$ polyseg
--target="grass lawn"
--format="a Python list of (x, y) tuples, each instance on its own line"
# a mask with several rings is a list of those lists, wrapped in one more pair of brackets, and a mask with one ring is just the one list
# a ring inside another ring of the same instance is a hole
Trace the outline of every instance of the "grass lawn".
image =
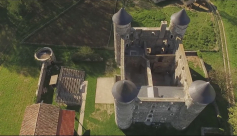
[(0, 88), (0, 100), (1, 98), (0, 105), (1, 108), (0, 113), (0, 123), (1, 121), (0, 130), (0, 135), (18, 135), (20, 130), (21, 124), (25, 110), (26, 106), (33, 104), (38, 81), (39, 70), (36, 63), (34, 61), (33, 52), (32, 54), (27, 48), (24, 52), (20, 52), (23, 50), (16, 51), (12, 51), (12, 55), (8, 58), (7, 62), (4, 62), (0, 67), (0, 76), (1, 74), (0, 83), (1, 83)]
[[(207, 11), (199, 9), (200, 10), (190, 10), (186, 9), (186, 11), (191, 21), (188, 27), (185, 35), (183, 41), (184, 46), (186, 50), (212, 50), (217, 48), (216, 45), (216, 36), (214, 31), (213, 18), (212, 14)], [(145, 0), (134, 0), (136, 1), (131, 2), (133, 1), (128, 2), (127, 7), (126, 5), (126, 10), (133, 18), (132, 26), (137, 27), (159, 27), (160, 25), (160, 21), (167, 20), (168, 21), (168, 26), (170, 22), (170, 18), (172, 14), (179, 11), (183, 8), (186, 8), (181, 5), (179, 5), (183, 7), (179, 7), (172, 4), (172, 3), (179, 4), (181, 3), (178, 1), (173, 1), (155, 4), (151, 1)]]
[(202, 68), (202, 66), (198, 57), (192, 56), (194, 57), (187, 57), (188, 59), (187, 58), (189, 66), (193, 81), (198, 80), (205, 80), (205, 76), (204, 72)]
[(229, 0), (231, 1), (226, 0), (220, 1), (216, 0), (212, 0), (212, 1), (217, 8), (217, 9), (219, 12), (223, 21), (225, 29), (226, 38), (228, 46), (229, 59), (231, 68), (231, 71), (232, 75), (231, 75), (233, 82), (232, 81), (234, 88), (235, 92), (235, 101), (237, 101), (237, 94), (236, 90), (237, 76), (236, 77), (237, 71), (236, 72), (237, 65), (237, 55), (236, 57), (237, 49), (237, 39), (235, 38), (237, 35), (237, 28), (236, 23), (237, 25), (237, 20), (236, 15), (237, 17), (237, 11), (236, 7), (237, 5), (237, 1), (235, 1)]

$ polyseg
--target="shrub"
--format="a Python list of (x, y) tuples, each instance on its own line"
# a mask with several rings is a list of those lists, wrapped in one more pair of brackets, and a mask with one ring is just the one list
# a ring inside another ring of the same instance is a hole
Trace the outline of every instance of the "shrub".
[(94, 52), (94, 50), (87, 46), (84, 46), (80, 48), (77, 52), (73, 54), (72, 59), (74, 62), (81, 61), (97, 61), (101, 59), (101, 57), (97, 54)]

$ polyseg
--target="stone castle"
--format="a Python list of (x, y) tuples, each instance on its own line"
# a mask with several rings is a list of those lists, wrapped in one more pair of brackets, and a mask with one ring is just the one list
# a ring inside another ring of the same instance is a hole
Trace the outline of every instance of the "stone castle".
[(115, 112), (115, 119), (117, 126), (121, 129), (126, 129), (130, 127), (132, 123), (141, 122), (145, 123), (146, 125), (157, 124), (171, 124), (175, 129), (182, 130), (188, 127), (190, 124), (200, 113), (207, 105), (214, 101), (215, 97), (215, 91), (209, 82), (201, 81), (203, 80), (192, 81), (192, 79), (182, 43), (182, 39), (188, 26), (190, 19), (184, 9), (172, 15), (169, 26), (167, 25), (167, 21), (161, 21), (161, 27), (131, 27), (132, 17), (122, 8), (112, 17), (114, 28), (114, 37), (115, 59), (121, 70), (121, 79), (115, 83), (112, 89), (112, 94), (114, 98)]

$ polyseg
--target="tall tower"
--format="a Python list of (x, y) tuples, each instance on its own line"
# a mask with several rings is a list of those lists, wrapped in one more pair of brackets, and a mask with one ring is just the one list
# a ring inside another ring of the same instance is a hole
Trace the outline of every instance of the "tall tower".
[(124, 41), (124, 45), (123, 46), (129, 45), (129, 37), (131, 26), (132, 17), (126, 12), (124, 8), (121, 8), (118, 12), (114, 14), (112, 18), (113, 22), (114, 30), (114, 42), (115, 56), (115, 60), (120, 67), (121, 61), (120, 63), (121, 53), (121, 39), (125, 40)]
[(189, 90), (189, 94), (191, 98), (192, 99), (188, 102), (186, 102), (190, 104), (189, 105), (185, 105), (182, 107), (181, 108), (179, 113), (175, 118), (173, 122), (171, 123), (173, 127), (179, 130), (182, 130), (189, 126), (190, 124), (200, 113), (207, 105), (214, 101), (216, 95), (215, 91), (208, 81), (207, 82), (200, 80), (196, 80), (190, 85)]
[(134, 110), (135, 105), (135, 101), (134, 101), (137, 96), (139, 91), (136, 87), (135, 84), (130, 81), (126, 80), (122, 80), (115, 83), (112, 89), (112, 94), (114, 98), (115, 116), (115, 121), (117, 125), (120, 129), (125, 129), (129, 128), (132, 123), (133, 112)]
[(190, 23), (190, 19), (187, 14), (185, 10), (183, 8), (182, 10), (178, 12), (173, 14), (171, 17), (170, 24), (169, 28), (171, 33), (171, 37), (174, 37), (179, 36), (180, 38), (184, 38), (183, 37), (185, 33), (189, 23)]

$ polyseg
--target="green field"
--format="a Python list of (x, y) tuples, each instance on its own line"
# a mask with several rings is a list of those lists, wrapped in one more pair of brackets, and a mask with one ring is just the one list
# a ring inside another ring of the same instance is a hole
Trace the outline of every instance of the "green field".
[(0, 113), (0, 123), (1, 121), (0, 130), (0, 135), (14, 135), (19, 134), (21, 124), (26, 106), (33, 104), (38, 81), (39, 69), (34, 61), (33, 53), (32, 53), (27, 49), (22, 53), (21, 50), (15, 51), (17, 50), (12, 50), (12, 54), (8, 61), (4, 63), (0, 66), (0, 77), (1, 75), (0, 81), (1, 85), (0, 86), (0, 100), (1, 98), (0, 105), (1, 108)]
[[(186, 50), (213, 50), (217, 48), (216, 45), (216, 36), (214, 31), (213, 18), (212, 14), (211, 13), (200, 10), (190, 10), (186, 9), (186, 11), (191, 21), (184, 37), (183, 42), (184, 46)], [(169, 25), (170, 22), (170, 18), (172, 14), (179, 11), (183, 8), (186, 8), (184, 7), (178, 7), (171, 4), (170, 6), (170, 3), (179, 3), (176, 1), (167, 2), (159, 4), (155, 4), (146, 0), (137, 0), (133, 2), (129, 1), (127, 5), (126, 9), (128, 12), (133, 18), (132, 26), (137, 27), (158, 27), (160, 26), (160, 22), (164, 20), (168, 22)]]
[[(0, 6), (1, 14), (0, 22), (2, 26), (0, 30), (0, 48), (5, 50), (0, 50), (0, 108), (0, 135), (15, 135), (19, 134), (21, 124), (26, 106), (30, 105), (34, 103), (35, 92), (37, 88), (38, 78), (40, 69), (40, 65), (35, 61), (33, 56), (35, 51), (41, 46), (23, 45), (18, 43), (19, 39), (41, 25), (61, 11), (72, 4), (72, 0), (67, 4), (60, 3), (56, 2), (52, 9), (45, 7), (44, 13), (44, 17), (40, 18), (34, 14), (25, 17), (23, 22), (17, 26), (11, 22), (22, 22), (18, 20), (10, 21), (6, 9)], [(213, 106), (209, 105), (195, 120), (186, 131), (178, 131), (162, 127), (157, 129), (140, 124), (132, 126), (129, 130), (121, 131), (116, 125), (114, 119), (114, 112), (113, 105), (95, 105), (95, 96), (97, 77), (110, 76), (119, 72), (118, 68), (106, 73), (106, 62), (110, 59), (114, 59), (114, 54), (112, 50), (96, 49), (95, 52), (105, 59), (101, 62), (76, 62), (72, 61), (72, 57), (78, 49), (65, 47), (52, 47), (52, 48), (58, 61), (63, 61), (62, 65), (81, 70), (85, 70), (88, 83), (88, 90), (84, 120), (85, 134), (98, 135), (102, 135), (151, 134), (200, 134), (200, 126), (215, 127), (219, 127)], [(185, 49), (191, 50), (196, 50), (200, 49), (207, 50), (212, 50), (216, 47), (215, 42), (215, 37), (211, 14), (203, 11), (186, 11), (192, 20), (184, 38), (184, 42)], [(158, 5), (152, 3), (147, 0), (128, 2), (125, 9), (133, 16), (132, 26), (140, 26), (155, 27), (160, 25), (160, 21), (165, 20), (169, 21), (170, 15), (182, 8), (176, 7), (168, 2)], [(111, 16), (108, 16), (106, 22), (99, 24), (92, 21), (86, 27), (83, 23), (84, 30), (81, 30), (81, 34), (88, 28), (94, 31), (102, 24), (108, 24), (103, 28), (104, 32), (95, 39), (92, 37), (85, 35), (86, 41), (80, 41), (83, 45), (95, 44), (90, 42), (91, 38), (96, 41), (103, 39), (100, 44), (106, 44), (108, 37), (108, 26)], [(221, 52), (202, 52), (202, 56), (209, 70), (214, 70), (223, 67), (222, 61)], [(225, 101), (219, 93), (218, 85), (214, 85), (218, 93), (217, 98), (217, 103), (221, 110), (221, 113), (225, 123), (228, 118), (228, 114)], [(46, 103), (56, 104), (54, 100), (53, 90), (41, 99)], [(41, 39), (49, 38), (43, 30), (36, 33), (35, 37), (40, 36)], [(67, 14), (61, 18), (70, 18), (83, 13), (77, 13), (69, 12), (70, 16)], [(77, 118), (79, 118), (80, 107), (63, 107), (61, 108), (73, 109), (77, 111)], [(67, 30), (64, 37), (70, 37), (70, 35), (75, 35), (76, 32)], [(66, 25), (63, 19), (59, 20), (59, 26), (62, 24)], [(99, 8), (101, 3), (93, 6)], [(80, 11), (80, 9), (72, 9), (72, 11)], [(68, 45), (67, 41), (59, 41), (64, 43)], [(75, 128), (77, 130), (78, 123), (77, 121)], [(122, 7), (120, 2), (118, 8)], [(90, 20), (84, 20), (88, 23)], [(92, 13), (89, 17), (93, 17)], [(58, 41), (55, 37), (54, 41)], [(109, 9), (105, 8), (106, 12)], [(47, 16), (47, 11), (50, 11)], [(57, 29), (57, 26), (52, 29)], [(64, 25), (62, 28), (66, 29)], [(86, 6), (92, 6), (90, 4)], [(165, 6), (163, 9), (161, 6)], [(225, 126), (221, 126), (226, 129)], [(195, 72), (200, 73), (200, 71)]]
[[(236, 14), (237, 16), (237, 11), (236, 7), (237, 5), (237, 1), (230, 1), (226, 0), (220, 1), (216, 0), (212, 0), (212, 1), (215, 5), (221, 16), (224, 24), (226, 37), (228, 47), (229, 59), (231, 67), (231, 76), (233, 80), (234, 91), (235, 90), (236, 90), (236, 85), (237, 79), (236, 73), (237, 73), (236, 69), (237, 67), (237, 55), (236, 57), (237, 49), (237, 39), (235, 38), (233, 38), (237, 36), (237, 27), (236, 25), (237, 21)], [(235, 98), (237, 101), (237, 98), (236, 91), (235, 92)]]

